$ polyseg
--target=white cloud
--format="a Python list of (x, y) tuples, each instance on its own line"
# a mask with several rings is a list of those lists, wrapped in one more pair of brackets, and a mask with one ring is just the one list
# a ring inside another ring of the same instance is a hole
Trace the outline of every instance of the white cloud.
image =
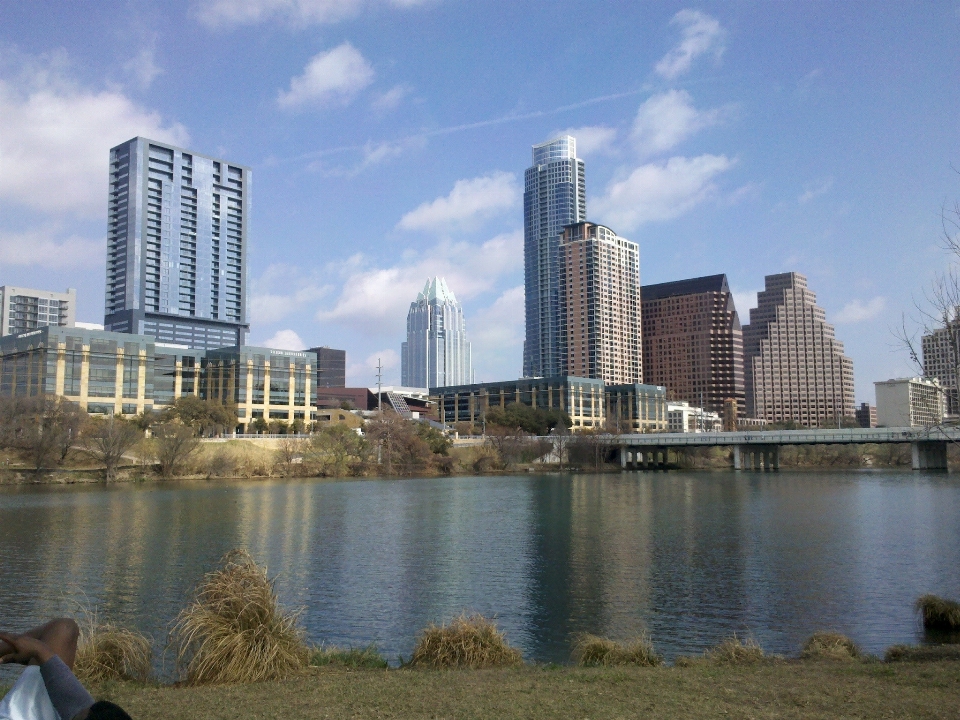
[(612, 153), (614, 142), (617, 136), (617, 129), (605, 126), (585, 126), (551, 133), (549, 137), (554, 138), (564, 135), (570, 135), (577, 139), (577, 157), (587, 157), (592, 154), (601, 153)]
[(377, 382), (378, 362), (382, 369), (382, 382), (383, 386), (399, 385), (401, 359), (399, 354), (395, 349), (385, 348), (371, 353), (359, 362), (350, 362), (348, 352), (348, 361), (345, 373), (347, 385), (353, 387), (361, 387), (376, 388)]
[(861, 322), (874, 319), (882, 313), (886, 306), (886, 299), (882, 296), (876, 296), (865, 303), (858, 299), (852, 301), (848, 303), (838, 312), (833, 314), (833, 317), (828, 319), (837, 324), (848, 324)]
[(313, 303), (317, 302), (330, 292), (330, 288), (311, 277), (303, 277), (298, 268), (283, 264), (272, 264), (263, 273), (252, 281), (249, 299), (250, 319), (255, 326), (275, 323)]
[(188, 135), (182, 124), (165, 122), (157, 112), (142, 107), (117, 90), (98, 91), (80, 87), (64, 78), (57, 62), (41, 62), (34, 70), (15, 80), (0, 80), (0, 198), (46, 212), (75, 212), (85, 216), (103, 217), (109, 148), (138, 135), (182, 145), (188, 143)]
[(319, 310), (316, 316), (320, 322), (336, 324), (348, 329), (371, 333), (394, 332), (403, 327), (404, 319), (410, 304), (422, 288), (426, 279), (435, 275), (445, 277), (448, 285), (460, 301), (493, 289), (500, 278), (522, 267), (522, 231), (497, 236), (482, 244), (442, 242), (426, 253), (396, 265), (386, 267), (373, 265), (368, 259), (355, 256), (345, 263), (342, 270), (343, 286), (332, 307)]
[(525, 333), (524, 297), (524, 287), (520, 285), (508, 289), (501, 294), (492, 305), (477, 312), (472, 319), (467, 318), (467, 333), (472, 343), (474, 368), (477, 373), (479, 381), (519, 377), (522, 369), (519, 365)]
[(155, 78), (164, 73), (164, 70), (157, 65), (155, 59), (155, 51), (153, 47), (148, 47), (143, 49), (133, 58), (124, 64), (124, 70), (132, 76), (142, 90), (149, 88)]
[(405, 97), (410, 93), (410, 89), (406, 86), (398, 84), (389, 90), (379, 95), (373, 100), (371, 104), (374, 109), (379, 111), (384, 112), (396, 109)]
[(631, 136), (632, 142), (639, 153), (644, 156), (660, 153), (670, 150), (695, 133), (717, 123), (722, 113), (718, 109), (699, 111), (693, 105), (691, 95), (684, 90), (670, 90), (650, 97), (641, 105), (634, 121)]
[(717, 59), (723, 54), (726, 32), (717, 20), (699, 11), (685, 9), (678, 12), (672, 19), (670, 24), (681, 27), (681, 41), (665, 55), (657, 64), (655, 68), (656, 72), (668, 80), (672, 80), (689, 71), (694, 60), (701, 55), (712, 52)]
[(292, 78), (289, 90), (278, 92), (277, 102), (280, 107), (286, 109), (293, 109), (309, 104), (339, 103), (348, 104), (355, 94), (373, 82), (374, 72), (372, 67), (359, 51), (348, 42), (344, 42), (334, 49), (315, 55), (307, 64), (302, 75)]
[[(196, 7), (196, 14), (200, 21), (209, 26), (215, 27), (225, 25), (254, 24), (270, 20), (279, 19), (298, 26), (332, 23), (354, 16), (368, 3), (363, 0), (198, 0)], [(406, 8), (422, 4), (426, 0), (388, 0), (387, 4), (397, 7)]]
[(804, 192), (798, 198), (798, 204), (805, 204), (816, 198), (825, 194), (831, 190), (835, 180), (831, 177), (805, 186)]
[(88, 268), (102, 268), (106, 247), (106, 239), (94, 240), (74, 235), (64, 237), (56, 225), (20, 233), (10, 233), (0, 232), (0, 268), (14, 266), (34, 266), (52, 270)]
[(740, 291), (732, 288), (732, 293), (735, 306), (739, 316), (741, 324), (745, 325), (749, 323), (749, 310), (757, 307), (758, 303), (757, 296), (759, 292), (754, 290)]
[(521, 192), (512, 173), (495, 172), (478, 178), (457, 181), (449, 194), (422, 205), (403, 216), (397, 227), (409, 230), (427, 230), (439, 232), (476, 227), (482, 220), (514, 207), (519, 202)]
[(294, 351), (300, 351), (305, 350), (307, 346), (298, 334), (293, 329), (284, 329), (276, 332), (274, 336), (264, 341), (261, 346), (263, 347)]
[(640, 166), (621, 179), (612, 181), (607, 187), (605, 195), (590, 202), (592, 216), (620, 232), (629, 232), (648, 222), (667, 220), (679, 216), (715, 194), (717, 187), (713, 181), (717, 176), (733, 167), (736, 161), (723, 155), (705, 154), (694, 158), (674, 157), (663, 163), (651, 163)]

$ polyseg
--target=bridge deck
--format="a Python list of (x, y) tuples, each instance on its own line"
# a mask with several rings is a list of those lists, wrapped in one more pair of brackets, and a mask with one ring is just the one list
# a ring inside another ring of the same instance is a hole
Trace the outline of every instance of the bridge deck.
[(611, 436), (611, 444), (627, 447), (671, 447), (694, 446), (839, 444), (936, 442), (951, 441), (960, 442), (960, 427), (938, 427), (927, 428), (873, 428), (752, 431), (691, 433), (658, 433)]

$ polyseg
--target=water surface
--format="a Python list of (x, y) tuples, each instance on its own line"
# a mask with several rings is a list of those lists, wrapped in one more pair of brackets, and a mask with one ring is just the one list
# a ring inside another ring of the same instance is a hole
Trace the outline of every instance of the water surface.
[(832, 628), (848, 634), (870, 652), (920, 639), (912, 602), (924, 592), (960, 597), (960, 484), (956, 475), (903, 472), (786, 472), (776, 473), (690, 472), (344, 481), (311, 480), (0, 488), (0, 627), (12, 628), (72, 610), (78, 602), (97, 607), (102, 619), (137, 627), (162, 645), (170, 623), (198, 581), (230, 548), (246, 548), (270, 569), (284, 604), (303, 608), (303, 621), (312, 641), (359, 647), (375, 641), (390, 659), (409, 654), (417, 632), (430, 622), (445, 621), (464, 610), (492, 615), (529, 660), (567, 662), (572, 635), (582, 631), (625, 639), (646, 629), (666, 657), (699, 652), (733, 633), (754, 636), (768, 651), (792, 654), (813, 631)]

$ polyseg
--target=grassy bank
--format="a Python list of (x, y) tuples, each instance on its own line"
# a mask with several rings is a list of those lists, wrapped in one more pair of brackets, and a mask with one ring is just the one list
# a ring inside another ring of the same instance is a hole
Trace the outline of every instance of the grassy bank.
[(290, 680), (247, 685), (157, 688), (123, 684), (97, 689), (126, 708), (132, 716), (144, 720), (177, 717), (210, 720), (245, 718), (504, 718), (715, 718), (955, 718), (960, 716), (960, 662), (873, 664), (825, 662), (806, 662), (744, 667), (730, 666), (595, 668), (529, 667), (471, 671), (373, 670), (350, 671), (337, 668), (313, 668)]

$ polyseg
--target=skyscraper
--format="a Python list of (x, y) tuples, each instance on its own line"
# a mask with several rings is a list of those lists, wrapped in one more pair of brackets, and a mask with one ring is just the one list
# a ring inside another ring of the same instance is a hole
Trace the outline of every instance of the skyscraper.
[(945, 396), (947, 414), (954, 416), (960, 414), (960, 395), (958, 395), (958, 370), (960, 354), (960, 320), (955, 320), (923, 336), (921, 342), (924, 377), (937, 379)]
[(561, 332), (559, 340), (560, 368), (556, 374), (599, 379), (613, 385), (641, 383), (642, 364), (640, 322), (639, 246), (619, 236), (607, 227), (587, 222), (581, 222), (564, 227), (559, 246), (560, 324)]
[(432, 388), (473, 383), (471, 343), (467, 339), (462, 308), (443, 278), (434, 277), (426, 282), (423, 290), (411, 304), (407, 319), (407, 341), (402, 344), (401, 372), (403, 385), (409, 387)]
[(533, 165), (525, 171), (524, 212), (525, 324), (526, 330), (523, 360), (523, 376), (528, 377), (549, 377), (559, 375), (562, 362), (560, 354), (560, 336), (559, 242), (564, 227), (587, 219), (583, 161), (576, 157), (576, 139), (570, 136), (563, 136), (533, 147)]
[(736, 418), (726, 418), (735, 406), (737, 413), (743, 413), (745, 402), (743, 342), (741, 325), (725, 274), (690, 279), (645, 286), (641, 288), (643, 363), (644, 383), (666, 386), (670, 399), (689, 403), (724, 415), (730, 426), (735, 428)]
[(110, 150), (105, 328), (112, 331), (155, 336), (158, 341), (202, 349), (243, 345), (248, 326), (246, 322), (246, 256), (251, 193), (251, 170), (245, 167), (138, 136)]
[(854, 417), (853, 362), (844, 354), (843, 344), (836, 339), (833, 326), (825, 322), (825, 311), (816, 304), (816, 295), (807, 288), (806, 278), (797, 272), (765, 276), (765, 291), (758, 293), (758, 307), (750, 310), (750, 324), (743, 327), (747, 416), (774, 422), (794, 422), (807, 426), (836, 426), (840, 417)]

